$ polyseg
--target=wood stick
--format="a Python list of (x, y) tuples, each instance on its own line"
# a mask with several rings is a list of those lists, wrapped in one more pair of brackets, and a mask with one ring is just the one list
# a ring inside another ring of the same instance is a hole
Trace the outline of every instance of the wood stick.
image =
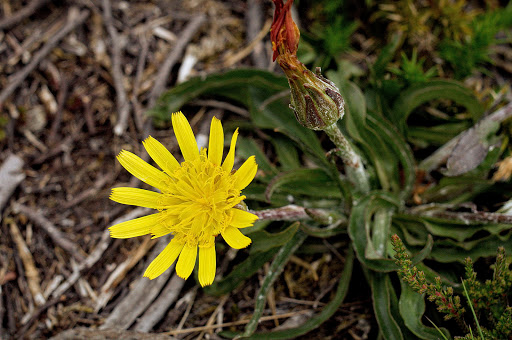
[(89, 15), (90, 11), (86, 10), (81, 11), (76, 7), (70, 8), (66, 22), (62, 29), (52, 36), (39, 51), (35, 53), (30, 63), (28, 64), (11, 78), (8, 84), (0, 93), (0, 107), (2, 107), (5, 101), (23, 81), (39, 64), (53, 49), (61, 39), (62, 39), (73, 30), (84, 22)]
[(156, 242), (148, 237), (139, 247), (134, 254), (133, 254), (127, 259), (116, 267), (116, 268), (110, 275), (106, 281), (103, 285), (100, 290), (100, 295), (99, 295), (94, 308), (96, 313), (106, 305), (114, 293), (114, 290), (121, 281), (126, 275), (129, 271), (132, 268), (142, 259)]
[(50, 0), (32, 0), (28, 5), (24, 7), (20, 10), (11, 15), (7, 16), (0, 21), (0, 30), (3, 30), (15, 25), (24, 19), (30, 16), (36, 12), (39, 8)]
[[(103, 324), (99, 329), (120, 329), (124, 330), (129, 328), (135, 321), (147, 308), (159, 294), (163, 287), (166, 283), (174, 270), (174, 264), (157, 278), (153, 280), (143, 277), (138, 278), (129, 294), (115, 307)], [(165, 248), (170, 241), (168, 237), (160, 237), (149, 257), (145, 267)]]
[(179, 35), (179, 39), (173, 47), (171, 52), (164, 62), (160, 69), (154, 85), (149, 97), (149, 102), (148, 107), (152, 108), (158, 98), (163, 92), (173, 66), (177, 63), (185, 48), (206, 19), (205, 15), (198, 15), (191, 20)]
[[(19, 157), (14, 154), (9, 155), (0, 168), (0, 212), (1, 212), (6, 204), (18, 185), (25, 179), (25, 175), (22, 170), (24, 164), (23, 160)], [(0, 214), (0, 222), (2, 219), (2, 215)]]
[[(247, 319), (245, 320), (241, 320), (219, 324), (209, 325), (211, 326), (205, 326), (195, 327), (184, 329), (171, 331), (159, 334), (174, 335), (185, 334), (189, 333), (205, 331), (217, 328), (222, 328), (241, 325), (247, 324), (251, 319)], [(309, 313), (314, 310), (308, 309), (307, 310), (303, 310), (295, 312), (291, 312), (287, 313), (270, 316), (264, 316), (259, 319), (259, 322), (270, 321), (275, 319), (286, 318), (305, 313)]]
[(61, 123), (66, 99), (67, 99), (70, 82), (64, 74), (62, 74), (61, 79), (59, 91), (57, 97), (57, 111), (56, 113), (50, 129), (50, 133), (47, 140), (48, 145), (54, 144), (57, 133), (59, 129)]
[(109, 0), (103, 0), (102, 2), (104, 22), (108, 33), (111, 39), (111, 46), (112, 60), (111, 71), (116, 93), (116, 99), (118, 114), (118, 119), (116, 124), (114, 127), (114, 133), (119, 136), (123, 134), (128, 124), (128, 118), (130, 111), (130, 105), (124, 85), (123, 76), (123, 72), (121, 68), (121, 48), (119, 44), (119, 36), (113, 24), (111, 5)]
[(269, 32), (272, 22), (271, 20), (267, 20), (262, 29), (254, 39), (245, 47), (241, 50), (234, 54), (226, 58), (223, 63), (223, 67), (230, 67), (250, 54)]
[(33, 257), (27, 245), (24, 240), (18, 227), (13, 221), (9, 221), (11, 235), (13, 240), (16, 244), (17, 248), (25, 269), (25, 275), (27, 279), (28, 286), (35, 304), (39, 306), (43, 305), (46, 301), (43, 295), (40, 284), (40, 279), (38, 271), (35, 265)]
[[(215, 321), (216, 317), (223, 308), (229, 297), (229, 294), (225, 294), (221, 299), (218, 305), (208, 320), (205, 326), (207, 327), (213, 325)], [(197, 340), (202, 340), (206, 330), (203, 330), (196, 339)], [(209, 331), (212, 332), (211, 328)]]
[[(105, 229), (102, 235), (100, 240), (95, 248), (87, 258), (82, 262), (78, 266), (73, 272), (70, 277), (55, 290), (52, 295), (53, 297), (57, 297), (61, 295), (74, 284), (77, 282), (80, 277), (83, 270), (91, 268), (101, 257), (107, 248), (111, 241), (109, 229)], [(149, 209), (143, 208), (138, 208), (125, 215), (115, 220), (113, 224), (119, 223), (145, 215)]]
[(133, 329), (142, 332), (150, 332), (156, 324), (165, 316), (166, 312), (169, 308), (177, 299), (186, 281), (178, 276), (175, 272), (173, 276), (166, 285), (160, 294), (159, 298), (157, 298), (138, 320)]
[[(463, 212), (441, 211), (427, 211), (421, 212), (420, 209), (415, 209), (413, 214), (418, 216), (431, 217), (450, 220), (458, 221), (462, 221), (466, 224), (485, 223), (495, 223), (512, 224), (512, 216), (507, 214), (485, 212), (481, 211), (473, 212)], [(419, 208), (420, 206), (416, 207)]]
[[(263, 25), (263, 0), (254, 0), (247, 3), (248, 8), (245, 18), (247, 22), (247, 36), (246, 41), (249, 43), (257, 40), (258, 33)], [(256, 67), (261, 69), (265, 69), (268, 65), (269, 59), (265, 52), (265, 47), (262, 41), (258, 41), (254, 47), (251, 52), (251, 59)]]
[[(458, 134), (457, 136), (453, 138), (438, 149), (432, 154), (421, 162), (418, 167), (420, 169), (429, 172), (437, 168), (447, 160), (450, 156), (452, 152), (458, 144), (460, 139), (466, 134), (473, 129), (478, 130), (480, 126), (485, 126), (485, 124), (476, 124), (475, 126)], [(512, 116), (512, 103), (510, 103), (489, 115), (481, 119), (479, 123), (491, 121), (500, 123)]]
[(21, 204), (17, 203), (13, 203), (13, 208), (15, 212), (22, 213), (39, 226), (47, 233), (56, 244), (64, 249), (77, 259), (81, 261), (84, 260), (83, 251), (77, 244), (72, 241), (52, 223), (41, 214), (31, 208)]

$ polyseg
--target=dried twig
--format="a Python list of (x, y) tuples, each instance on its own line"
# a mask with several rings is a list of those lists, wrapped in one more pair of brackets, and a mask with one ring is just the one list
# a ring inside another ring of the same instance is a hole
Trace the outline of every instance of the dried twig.
[[(156, 279), (150, 280), (144, 277), (139, 278), (130, 292), (116, 307), (110, 314), (100, 329), (120, 329), (124, 330), (129, 328), (137, 318), (140, 315), (144, 312), (151, 303), (158, 295), (164, 285), (168, 280), (173, 271), (174, 265)], [(161, 237), (158, 241), (150, 255), (147, 265), (167, 246), (169, 239), (166, 237)]]
[(437, 218), (457, 221), (462, 222), (466, 224), (485, 223), (495, 223), (512, 224), (512, 216), (507, 214), (485, 212), (481, 211), (473, 212), (457, 212), (436, 210), (426, 211), (421, 211), (420, 206), (413, 210), (409, 210), (414, 214), (419, 216), (432, 217)]
[(89, 15), (89, 11), (87, 10), (79, 11), (77, 7), (73, 7), (69, 10), (66, 24), (54, 35), (53, 35), (39, 51), (35, 53), (30, 63), (28, 64), (11, 78), (8, 84), (0, 93), (0, 108), (5, 101), (23, 81), (39, 64), (53, 49), (57, 44), (63, 38), (78, 26), (82, 24)]
[[(24, 164), (23, 160), (19, 157), (13, 154), (9, 155), (0, 168), (0, 213), (4, 207), (16, 188), (24, 179), (25, 175), (22, 170)], [(1, 214), (0, 216), (0, 222), (2, 219)]]
[[(307, 213), (305, 208), (295, 205), (288, 205), (279, 208), (262, 210), (258, 211), (249, 211), (258, 216), (262, 220), (273, 220), (294, 221), (300, 219), (312, 219)], [(315, 208), (310, 210), (316, 210)]]
[(54, 298), (54, 299), (48, 301), (43, 305), (36, 309), (28, 315), (28, 318), (26, 322), (22, 328), (18, 330), (18, 332), (14, 338), (19, 339), (24, 339), (26, 333), (32, 325), (39, 317), (39, 316), (52, 306), (56, 305), (56, 304), (65, 300), (65, 299), (58, 298)]
[(132, 101), (134, 112), (135, 123), (139, 132), (143, 132), (144, 126), (144, 118), (140, 102), (139, 104), (138, 97), (139, 93), (147, 57), (149, 49), (149, 39), (142, 33), (139, 38), (141, 45), (141, 52), (138, 59), (136, 73), (133, 85), (131, 102)]
[(112, 272), (107, 280), (100, 290), (100, 294), (96, 302), (95, 311), (97, 312), (105, 306), (108, 302), (114, 293), (114, 289), (121, 281), (126, 275), (129, 271), (134, 266), (139, 262), (142, 257), (146, 255), (149, 250), (153, 247), (156, 242), (148, 237), (139, 247), (134, 254), (133, 254), (126, 260), (117, 266), (115, 270)]
[(264, 69), (267, 67), (269, 60), (265, 52), (264, 45), (262, 41), (257, 39), (259, 33), (263, 24), (263, 0), (254, 0), (247, 3), (248, 8), (246, 16), (247, 26), (247, 42), (258, 41), (254, 47), (251, 51), (251, 58), (254, 64), (259, 68)]
[(69, 208), (78, 204), (88, 198), (96, 194), (104, 185), (112, 180), (112, 174), (107, 174), (109, 175), (102, 175), (97, 178), (92, 187), (82, 192), (70, 201), (63, 204), (62, 208), (65, 209), (69, 209)]
[(255, 38), (245, 47), (241, 50), (225, 59), (223, 65), (225, 67), (230, 67), (250, 54), (267, 34), (268, 34), (271, 26), (272, 20), (267, 20), (265, 24), (261, 30)]
[(15, 13), (11, 15), (7, 16), (0, 21), (0, 30), (6, 29), (11, 27), (15, 25), (24, 19), (30, 16), (36, 12), (39, 8), (50, 0), (32, 0), (29, 4), (21, 9)]
[(477, 130), (486, 126), (483, 122), (496, 122), (500, 123), (512, 116), (512, 103), (510, 103), (489, 115), (481, 119), (479, 123), (472, 128), (464, 131), (459, 134), (446, 143), (432, 154), (421, 162), (418, 167), (422, 170), (429, 172), (437, 168), (447, 160), (450, 156), (455, 147), (458, 145), (460, 139), (465, 135), (473, 131), (473, 129)]
[(50, 129), (50, 132), (47, 141), (48, 145), (52, 145), (55, 141), (56, 136), (62, 120), (64, 106), (67, 98), (70, 83), (64, 75), (62, 75), (60, 85), (59, 91), (57, 97), (57, 109), (55, 117)]
[(33, 209), (24, 205), (17, 203), (13, 203), (13, 208), (16, 212), (21, 213), (25, 215), (43, 229), (51, 238), (57, 245), (61, 247), (67, 251), (75, 258), (80, 261), (84, 259), (83, 250), (75, 243), (66, 237), (64, 233), (62, 232), (52, 223), (41, 214)]
[(159, 73), (155, 81), (155, 83), (149, 97), (149, 102), (148, 106), (149, 108), (153, 107), (157, 99), (163, 92), (171, 71), (173, 67), (179, 59), (188, 43), (194, 36), (206, 19), (205, 15), (198, 15), (192, 19), (180, 34), (180, 38), (173, 47), (171, 52), (159, 69)]
[(46, 301), (43, 295), (40, 284), (40, 279), (38, 271), (35, 265), (33, 257), (28, 247), (25, 242), (17, 225), (12, 221), (8, 224), (10, 224), (10, 229), (13, 240), (15, 242), (25, 270), (25, 275), (27, 279), (28, 286), (31, 293), (34, 301), (37, 306), (43, 305)]
[(164, 317), (166, 312), (178, 297), (186, 281), (174, 274), (171, 280), (167, 284), (160, 294), (159, 298), (155, 300), (151, 306), (147, 309), (141, 317), (139, 317), (133, 330), (144, 332), (150, 332), (156, 324)]
[[(219, 303), (214, 311), (208, 320), (205, 326), (207, 327), (213, 325), (219, 312), (222, 310), (224, 305), (227, 301), (229, 297), (229, 295), (224, 295), (219, 302)], [(202, 340), (203, 337), (206, 330), (203, 330), (196, 339), (197, 340)], [(209, 331), (212, 332), (211, 328)]]
[[(176, 330), (167, 332), (161, 334), (174, 335), (185, 334), (205, 331), (218, 328), (222, 328), (234, 326), (243, 325), (249, 323), (250, 319), (241, 320), (219, 324), (216, 324), (208, 326), (193, 327), (191, 328)], [(311, 308), (306, 310), (302, 310), (294, 312), (285, 313), (271, 316), (264, 316), (259, 319), (259, 322), (270, 321), (275, 320), (273, 319), (287, 318), (306, 313), (307, 314), (312, 312)]]
[[(95, 248), (87, 258), (82, 262), (78, 266), (73, 272), (70, 277), (55, 290), (52, 295), (54, 297), (58, 297), (70, 288), (73, 284), (77, 282), (80, 277), (82, 271), (90, 268), (99, 260), (107, 248), (111, 241), (109, 229), (105, 229), (102, 235), (100, 240)], [(148, 209), (144, 208), (138, 208), (125, 215), (115, 220), (113, 224), (121, 223), (122, 222), (139, 217), (147, 213)]]
[(87, 328), (82, 327), (68, 330), (61, 333), (49, 339), (52, 340), (58, 340), (81, 339), (109, 340), (114, 339), (146, 340), (176, 340), (176, 338), (165, 335), (159, 334), (153, 334), (143, 333), (134, 331), (114, 330), (116, 329), (108, 330), (102, 330)]
[(121, 50), (118, 33), (114, 27), (110, 0), (102, 0), (103, 16), (106, 28), (111, 40), (112, 63), (111, 68), (112, 76), (116, 92), (116, 98), (118, 114), (118, 120), (114, 128), (114, 133), (117, 135), (122, 135), (126, 129), (128, 122), (127, 122), (130, 110), (130, 105), (127, 96), (126, 89), (124, 88), (123, 75), (121, 67)]

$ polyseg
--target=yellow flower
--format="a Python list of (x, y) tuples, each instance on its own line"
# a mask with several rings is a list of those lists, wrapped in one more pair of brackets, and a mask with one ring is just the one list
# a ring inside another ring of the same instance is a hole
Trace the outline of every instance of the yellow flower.
[(247, 247), (252, 241), (240, 232), (239, 228), (249, 227), (259, 218), (253, 214), (234, 207), (246, 198), (241, 192), (253, 179), (257, 171), (254, 155), (247, 159), (237, 171), (232, 171), (238, 130), (233, 135), (229, 151), (223, 162), (224, 133), (220, 120), (214, 117), (211, 123), (208, 150), (204, 147), (199, 151), (193, 132), (186, 118), (181, 112), (172, 113), (172, 123), (184, 160), (181, 165), (162, 144), (150, 136), (142, 143), (150, 156), (163, 171), (158, 170), (134, 154), (124, 150), (117, 157), (122, 166), (133, 175), (148, 184), (160, 190), (160, 193), (136, 188), (122, 187), (113, 189), (110, 198), (119, 203), (158, 209), (157, 213), (118, 224), (110, 227), (111, 238), (128, 238), (150, 234), (155, 238), (170, 234), (175, 235), (164, 250), (154, 259), (145, 272), (143, 276), (153, 279), (159, 276), (178, 259), (176, 266), (177, 275), (186, 280), (191, 275), (199, 251), (199, 281), (202, 286), (210, 285), (214, 280), (216, 267), (215, 238), (219, 233), (232, 248), (239, 249)]

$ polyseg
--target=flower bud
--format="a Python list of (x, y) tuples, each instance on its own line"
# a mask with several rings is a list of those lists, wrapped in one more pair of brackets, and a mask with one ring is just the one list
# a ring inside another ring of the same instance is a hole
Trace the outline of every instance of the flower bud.
[(282, 0), (273, 0), (276, 7), (273, 22), (271, 28), (271, 36), (273, 52), (273, 59), (278, 62), (287, 77), (291, 90), (291, 106), (299, 123), (310, 129), (317, 130), (322, 130), (330, 126), (344, 115), (344, 101), (335, 84), (322, 76), (319, 67), (316, 71), (316, 74), (308, 70), (298, 59), (296, 55), (300, 33), (292, 19), (290, 10), (293, 0), (288, 0), (284, 5)]
[(321, 130), (337, 122), (344, 114), (344, 100), (335, 84), (322, 76), (320, 68), (316, 68), (316, 74), (310, 71), (294, 56), (281, 56), (278, 59), (280, 65), (288, 79), (291, 90), (291, 106), (299, 123), (310, 129), (317, 130)]

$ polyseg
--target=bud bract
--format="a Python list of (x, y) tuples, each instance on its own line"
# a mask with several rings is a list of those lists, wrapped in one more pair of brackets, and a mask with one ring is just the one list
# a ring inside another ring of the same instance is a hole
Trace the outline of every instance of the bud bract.
[(288, 79), (291, 90), (291, 106), (298, 121), (307, 128), (315, 130), (321, 130), (333, 124), (344, 115), (344, 101), (335, 84), (322, 76), (318, 67), (315, 74), (308, 70), (298, 59), (296, 55), (300, 33), (291, 16), (291, 6), (294, 0), (288, 0), (285, 5), (282, 0), (273, 0), (276, 6), (273, 22), (271, 28), (271, 36), (273, 52), (273, 59), (278, 62)]
[(344, 100), (335, 84), (321, 75), (320, 68), (316, 68), (316, 74), (310, 71), (294, 56), (279, 56), (278, 61), (288, 79), (291, 90), (291, 106), (299, 123), (310, 129), (317, 130), (321, 130), (337, 122), (344, 114)]

